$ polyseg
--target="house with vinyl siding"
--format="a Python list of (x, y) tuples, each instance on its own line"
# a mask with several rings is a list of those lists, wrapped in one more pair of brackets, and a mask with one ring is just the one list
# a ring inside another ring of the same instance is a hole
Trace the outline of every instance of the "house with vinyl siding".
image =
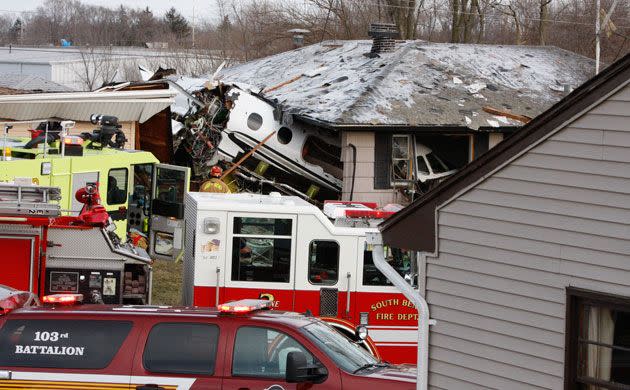
[(420, 254), (420, 291), (428, 301), (431, 317), (438, 322), (429, 329), (429, 389), (630, 389), (630, 55), (626, 55), (495, 147), (379, 226), (385, 243), (392, 246), (417, 250)]

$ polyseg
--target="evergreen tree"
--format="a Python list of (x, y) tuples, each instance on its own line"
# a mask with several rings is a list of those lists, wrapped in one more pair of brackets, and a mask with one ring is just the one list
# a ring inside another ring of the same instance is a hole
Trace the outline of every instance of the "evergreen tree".
[(173, 7), (172, 7), (165, 13), (164, 20), (170, 32), (174, 34), (178, 40), (180, 40), (186, 37), (190, 34), (191, 29), (186, 19)]
[(16, 19), (13, 25), (9, 30), (9, 38), (12, 43), (17, 43), (20, 41), (22, 34), (22, 22), (20, 18)]

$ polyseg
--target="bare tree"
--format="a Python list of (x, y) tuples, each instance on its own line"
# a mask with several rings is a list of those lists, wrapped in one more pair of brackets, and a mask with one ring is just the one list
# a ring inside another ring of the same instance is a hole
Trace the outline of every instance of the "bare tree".
[(121, 64), (120, 59), (115, 57), (112, 52), (111, 48), (98, 48), (90, 47), (80, 49), (81, 62), (76, 71), (76, 75), (81, 81), (86, 90), (91, 91), (105, 84), (111, 83), (117, 75)]

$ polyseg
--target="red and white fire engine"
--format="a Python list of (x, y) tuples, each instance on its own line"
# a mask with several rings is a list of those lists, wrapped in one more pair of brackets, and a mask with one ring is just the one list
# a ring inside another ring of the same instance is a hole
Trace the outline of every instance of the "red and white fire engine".
[[(417, 347), (418, 313), (415, 307), (374, 265), (371, 246), (366, 243), (366, 232), (377, 232), (376, 224), (392, 213), (376, 209), (376, 204), (347, 202), (329, 202), (324, 205), (324, 212), (300, 198), (280, 195), (189, 193), (186, 197), (185, 213), (186, 233), (186, 252), (184, 266), (184, 304), (202, 306), (214, 306), (222, 302), (247, 298), (263, 298), (273, 300), (276, 309), (310, 313), (323, 317), (351, 337), (357, 325), (367, 325), (371, 341), (365, 344), (367, 348), (387, 361), (398, 363), (412, 363), (416, 361)], [(415, 253), (386, 247), (387, 260), (411, 285), (415, 283), (416, 266)]]
[(115, 227), (100, 201), (97, 184), (90, 184), (78, 190), (75, 199), (84, 205), (78, 216), (63, 216), (58, 201), (61, 197), (60, 188), (0, 183), (0, 247), (2, 251), (0, 258), (0, 283), (20, 290), (33, 292), (39, 296), (63, 293), (82, 293), (86, 302), (114, 304), (123, 303), (149, 303), (151, 286), (151, 260), (144, 250), (122, 242), (114, 232)]

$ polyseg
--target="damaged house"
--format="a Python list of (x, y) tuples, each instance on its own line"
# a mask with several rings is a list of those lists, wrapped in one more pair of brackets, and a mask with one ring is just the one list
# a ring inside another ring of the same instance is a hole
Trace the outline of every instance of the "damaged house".
[(593, 74), (594, 62), (588, 58), (553, 47), (509, 46), (433, 43), (421, 41), (396, 41), (378, 35), (374, 41), (327, 41), (221, 70), (216, 79), (229, 88), (233, 104), (219, 150), (224, 159), (233, 159), (269, 137), (253, 156), (301, 176), (326, 192), (328, 198), (341, 196), (344, 200), (371, 201), (381, 203), (405, 203), (432, 187), (431, 183), (451, 174), (488, 150), (514, 131), (561, 99)]

